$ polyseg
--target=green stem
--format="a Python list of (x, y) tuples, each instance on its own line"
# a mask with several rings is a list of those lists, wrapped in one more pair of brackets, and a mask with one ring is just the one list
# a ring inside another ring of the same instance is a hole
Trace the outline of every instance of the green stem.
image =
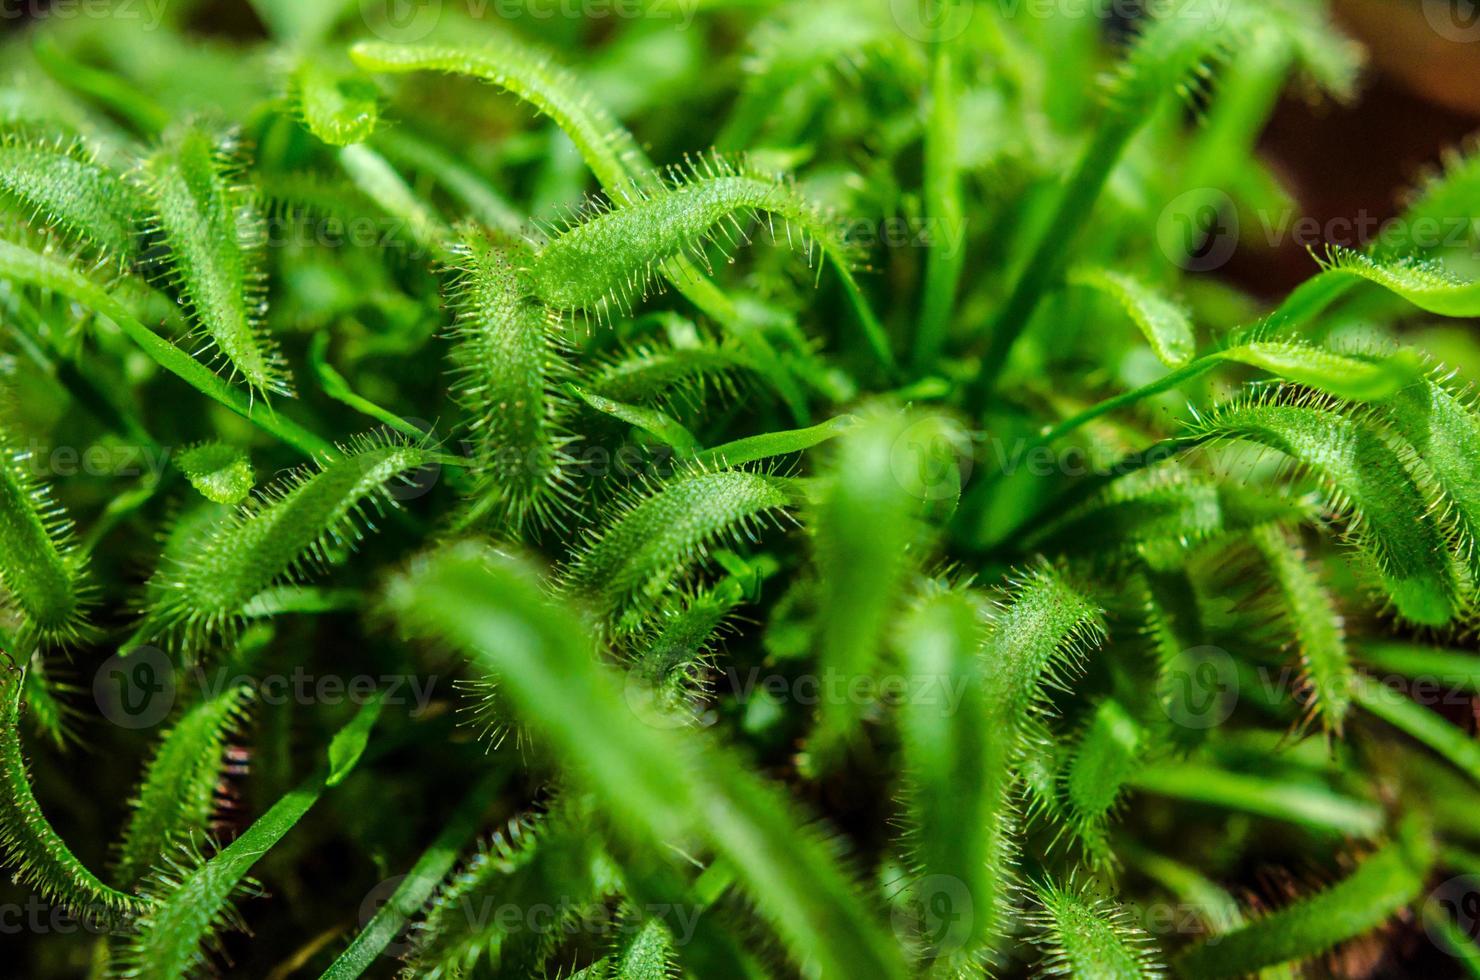
[(845, 414), (808, 428), (775, 432), (744, 438), (695, 454), (693, 460), (702, 467), (735, 467), (767, 458), (803, 451), (835, 437), (858, 424), (855, 416)]
[(125, 306), (102, 287), (56, 259), (36, 253), (10, 242), (0, 241), (0, 276), (60, 293), (106, 317), (158, 364), (196, 389), (312, 459), (337, 458), (340, 454), (334, 446), (286, 417), (274, 413), (269, 405), (260, 406), (181, 349), (155, 333), (133, 316)]
[(1353, 700), (1368, 711), (1428, 746), (1480, 784), (1480, 743), (1436, 713), (1410, 699), (1406, 694), (1392, 689), (1370, 677), (1358, 675), (1353, 684)]
[(419, 913), (436, 887), (450, 872), (463, 848), (480, 827), (485, 813), (503, 785), (504, 776), (501, 772), (484, 778), (462, 802), (443, 826), (440, 833), (403, 878), (387, 901), (347, 948), (322, 975), (321, 980), (353, 980), (365, 972), (410, 918)]
[(1153, 396), (1173, 389), (1184, 383), (1210, 371), (1227, 359), (1220, 354), (1212, 354), (1189, 363), (1146, 385), (1102, 401), (1046, 430), (1027, 444), (1025, 454), (1043, 446), (1049, 445), (1071, 432), (1100, 417)]
[(976, 415), (985, 409), (1013, 346), (1031, 320), (1045, 294), (1059, 278), (1068, 260), (1069, 246), (1086, 220), (1130, 138), (1140, 126), (1141, 117), (1118, 115), (1113, 123), (1096, 131), (1068, 182), (1049, 225), (1040, 238), (1001, 312), (994, 320), (987, 350), (979, 373), (966, 394), (968, 407)]
[(1276, 780), (1223, 770), (1201, 764), (1185, 763), (1147, 767), (1131, 778), (1130, 783), (1141, 790), (1176, 799), (1203, 803), (1299, 824), (1312, 829), (1366, 837), (1374, 836), (1382, 827), (1383, 813), (1375, 804), (1337, 794), (1323, 787), (1295, 785)]
[(164, 108), (114, 74), (95, 69), (72, 58), (46, 33), (37, 34), (32, 51), (40, 66), (61, 85), (88, 96), (129, 120), (138, 131), (152, 135), (164, 130), (171, 123), (171, 116)]
[[(948, 333), (964, 261), (965, 216), (958, 170), (958, 126), (955, 39), (936, 41), (932, 53), (931, 103), (926, 136), (925, 202), (930, 231), (930, 250), (927, 257), (924, 304), (920, 318), (913, 357), (916, 371), (929, 371), (938, 360)], [(959, 0), (926, 0), (940, 6), (952, 6)]]
[(327, 332), (317, 333), (309, 348), (309, 362), (325, 394), (329, 397), (358, 411), (419, 442), (426, 437), (426, 432), (403, 418), (354, 392), (348, 382), (327, 360), (326, 355), (329, 338)]

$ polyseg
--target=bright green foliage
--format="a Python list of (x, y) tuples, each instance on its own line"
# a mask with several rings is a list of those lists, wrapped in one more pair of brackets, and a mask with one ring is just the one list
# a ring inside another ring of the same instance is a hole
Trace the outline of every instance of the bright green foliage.
[(527, 516), (539, 523), (549, 523), (567, 493), (565, 445), (571, 440), (563, 424), (570, 407), (556, 384), (569, 371), (563, 361), (551, 312), (523, 292), (509, 256), (487, 239), (470, 233), (462, 243), (463, 266), (454, 299), (458, 312), (452, 357), (457, 379), (456, 392), (464, 410), (473, 447), (474, 471), (482, 483), (477, 492), (517, 528)]
[(103, 256), (120, 262), (133, 256), (140, 205), (135, 191), (122, 179), (98, 163), (83, 143), (57, 144), (15, 137), (0, 138), (0, 198), (44, 227), (57, 229), (71, 241), (88, 245)]
[(1305, 217), (1261, 133), (1290, 95), (1352, 97), (1362, 56), (1315, 0), (1173, 0), (1111, 24), (1089, 4), (1039, 5), (1028, 17), (983, 0), (645, 0), (598, 14), (593, 5), (191, 0), (139, 17), (35, 17), (0, 43), (0, 357), (6, 433), (0, 468), (1, 858), (15, 885), (0, 906), (100, 914), (111, 929), (6, 936), (24, 976), (584, 977), (593, 980), (1087, 976), (1310, 976), (1375, 963), (1397, 976), (1460, 950), (1441, 881), (1473, 869), (1480, 752), (1464, 718), (1480, 680), (1472, 638), (1480, 608), (1480, 421), (1470, 394), (1480, 350), (1464, 320), (1479, 315), (1480, 165), (1459, 148), (1441, 158), (1394, 225), (1361, 249), (1317, 245), (1306, 282), (1275, 297), (1255, 216)]
[(1141, 331), (1159, 359), (1169, 367), (1181, 367), (1195, 355), (1196, 343), (1193, 327), (1187, 311), (1135, 279), (1104, 269), (1090, 268), (1072, 271), (1067, 278), (1069, 283), (1099, 290), (1118, 303)]
[(14, 607), (21, 619), (23, 633), (50, 643), (79, 639), (86, 630), (85, 615), (90, 590), (85, 577), (85, 557), (74, 544), (71, 521), (53, 498), (49, 489), (35, 477), (33, 454), (14, 445), (14, 437), (0, 429), (0, 591), (6, 603)]
[[(888, 623), (896, 617), (912, 561), (917, 561), (921, 536), (916, 521), (921, 504), (899, 462), (908, 448), (904, 443), (911, 420), (898, 412), (882, 410), (840, 438), (808, 524), (813, 528), (819, 586), (818, 664), (824, 673), (848, 680), (875, 675)], [(820, 709), (814, 750), (826, 761), (848, 742), (859, 737), (860, 707), (847, 699), (825, 700)]]
[(155, 218), (152, 231), (160, 235), (169, 251), (173, 283), (192, 312), (200, 332), (220, 354), (233, 378), (240, 376), (255, 392), (291, 394), (289, 379), (276, 344), (261, 322), (265, 300), (260, 268), (260, 228), (248, 192), (239, 185), (237, 152), (230, 137), (220, 140), (199, 126), (188, 126), (175, 131), (142, 166), (142, 184)]
[(683, 473), (624, 502), (603, 530), (596, 531), (564, 572), (563, 580), (568, 591), (586, 597), (623, 630), (635, 629), (651, 612), (657, 600), (675, 579), (683, 579), (719, 542), (755, 540), (767, 520), (778, 523), (796, 501), (785, 481), (765, 473), (740, 470), (698, 471)]
[(1177, 960), (1177, 968), (1183, 975), (1209, 977), (1237, 977), (1264, 967), (1316, 956), (1342, 941), (1378, 925), (1417, 896), (1435, 859), (1434, 846), (1425, 828), (1411, 820), (1398, 828), (1395, 839), (1362, 861), (1355, 872), (1333, 886), (1193, 948)]
[(1252, 536), (1255, 546), (1269, 565), (1277, 588), (1287, 628), (1299, 653), (1310, 690), (1310, 711), (1319, 715), (1327, 730), (1339, 733), (1349, 705), (1353, 671), (1346, 645), (1344, 622), (1329, 593), (1297, 544), (1277, 526), (1266, 525), (1255, 529)]
[(237, 448), (218, 442), (208, 442), (184, 449), (176, 456), (175, 463), (193, 486), (208, 500), (222, 504), (239, 504), (247, 498), (255, 484), (249, 456)]
[(1351, 537), (1375, 563), (1383, 585), (1401, 616), (1421, 625), (1443, 626), (1454, 618), (1461, 603), (1456, 571), (1442, 532), (1422, 487), (1405, 463), (1402, 445), (1343, 406), (1277, 392), (1222, 407), (1199, 424), (1198, 433), (1202, 439), (1245, 439), (1285, 453), (1331, 487), (1333, 508), (1349, 513)]
[(1147, 736), (1136, 719), (1116, 699), (1110, 698), (1101, 702), (1094, 711), (1066, 768), (1064, 780), (1064, 796), (1068, 800), (1080, 837), (1088, 842), (1097, 842), (1129, 779), (1139, 767), (1142, 755), (1147, 749)]
[(673, 976), (673, 965), (674, 954), (672, 938), (659, 920), (650, 920), (638, 929), (616, 965), (614, 976), (619, 980), (670, 980)]
[(742, 226), (757, 214), (778, 217), (785, 227), (780, 233), (771, 225), (772, 237), (780, 235), (811, 257), (814, 243), (849, 276), (853, 259), (840, 232), (783, 180), (713, 156), (694, 165), (692, 174), (675, 173), (666, 189), (635, 193), (628, 199), (619, 198), (615, 205), (555, 233), (538, 251), (525, 274), (533, 294), (552, 308), (590, 310), (600, 317), (628, 311), (646, 294), (663, 260), (680, 254), (707, 263), (705, 247), (720, 230), (732, 248), (747, 234)]
[(357, 73), (339, 72), (315, 59), (309, 58), (294, 73), (291, 84), (293, 96), (298, 100), (305, 123), (314, 134), (328, 144), (340, 146), (363, 142), (372, 134), (378, 121), (378, 93), (371, 79)]
[(797, 958), (815, 961), (826, 975), (904, 976), (902, 955), (866, 908), (823, 840), (800, 826), (779, 793), (703, 742), (682, 741), (640, 722), (623, 701), (614, 678), (591, 657), (592, 640), (569, 611), (550, 604), (537, 581), (523, 570), (482, 547), (467, 543), (428, 557), (390, 587), (387, 601), (397, 618), (413, 631), (443, 637), (475, 657), (482, 668), (498, 676), (520, 712), (571, 760), (581, 760), (574, 774), (602, 798), (612, 817), (650, 843), (696, 837), (730, 861), (748, 893)]
[[(931, 697), (907, 704), (901, 712), (900, 726), (908, 775), (906, 793), (911, 819), (910, 855), (920, 877), (944, 875), (962, 881), (974, 908), (987, 909), (1002, 899), (1003, 875), (996, 863), (1001, 854), (991, 852), (992, 838), (981, 830), (1006, 817), (999, 785), (989, 772), (990, 752), (983, 727), (989, 716), (981, 648), (985, 633), (985, 612), (981, 597), (957, 590), (944, 590), (923, 600), (899, 624), (897, 642), (905, 668), (914, 676), (933, 679)], [(972, 917), (959, 937), (964, 947), (974, 950), (988, 941), (989, 916)]]
[(237, 896), (254, 894), (259, 887), (246, 875), (263, 855), (282, 839), (315, 804), (328, 786), (345, 776), (359, 755), (336, 764), (333, 749), (345, 737), (362, 747), (377, 716), (378, 701), (361, 710), (337, 735), (331, 744), (329, 769), (289, 791), (238, 837), (209, 859), (200, 853), (193, 839), (178, 856), (168, 856), (142, 888), (150, 901), (115, 954), (113, 975), (121, 980), (163, 980), (207, 973), (206, 948), (216, 945), (218, 933), (239, 923), (232, 901)]
[(660, 710), (671, 710), (678, 707), (703, 686), (706, 672), (712, 665), (713, 649), (719, 636), (724, 632), (726, 621), (742, 602), (741, 586), (735, 579), (727, 579), (715, 586), (689, 595), (684, 595), (660, 608), (645, 632), (630, 642), (632, 664), (629, 683), (642, 686), (629, 690), (629, 694), (646, 691), (654, 699), (654, 706)]
[(1456, 394), (1442, 377), (1426, 378), (1399, 391), (1379, 408), (1378, 414), (1412, 449), (1421, 462), (1421, 472), (1434, 483), (1430, 493), (1443, 502), (1442, 517), (1451, 537), (1451, 543), (1474, 574), (1480, 571), (1480, 537), (1480, 476), (1473, 464), (1473, 449), (1480, 437), (1480, 419), (1468, 397)]
[(736, 377), (749, 368), (749, 363), (739, 351), (721, 344), (697, 342), (691, 347), (639, 347), (622, 353), (602, 364), (591, 368), (585, 378), (588, 388), (596, 393), (619, 401), (638, 403), (656, 402), (667, 405), (683, 402), (702, 401), (708, 392), (729, 396), (734, 394)]
[(180, 551), (167, 551), (162, 565), (147, 585), (145, 612), (138, 632), (143, 638), (175, 637), (188, 649), (198, 649), (216, 635), (232, 636), (238, 629), (250, 601), (272, 587), (295, 584), (330, 567), (338, 549), (354, 546), (373, 525), (366, 512), (367, 505), (382, 512), (396, 504), (385, 488), (389, 483), (430, 462), (432, 453), (400, 442), (364, 438), (346, 447), (343, 456), (281, 479), (208, 529), (185, 540)]
[[(600, 877), (601, 856), (597, 844), (580, 826), (580, 813), (559, 802), (550, 814), (512, 821), (507, 829), (498, 833), (460, 870), (453, 874), (433, 901), (415, 936), (404, 977), (432, 980), (468, 975), (483, 970), (532, 975), (553, 951), (554, 938), (590, 916), (608, 886)], [(562, 903), (549, 929), (533, 929), (521, 918), (511, 924), (501, 916), (478, 914), (477, 910), (498, 907), (525, 910), (535, 906), (549, 896), (560, 896)]]
[(1035, 888), (1035, 896), (1040, 908), (1033, 913), (1033, 920), (1042, 932), (1038, 942), (1047, 950), (1043, 966), (1045, 974), (1103, 978), (1107, 980), (1147, 980), (1163, 976), (1165, 971), (1157, 965), (1158, 956), (1150, 946), (1151, 938), (1135, 925), (1131, 912), (1102, 898), (1091, 897), (1074, 888), (1047, 883)]
[(145, 903), (137, 897), (107, 886), (79, 861), (49, 823), (34, 795), (29, 770), (21, 747), (19, 723), (24, 672), (10, 663), (0, 677), (0, 775), (0, 849), (17, 880), (34, 887), (40, 895), (77, 915), (128, 917), (142, 908)]
[(475, 76), (513, 93), (549, 117), (569, 135), (605, 189), (613, 194), (627, 187), (630, 169), (643, 169), (645, 158), (635, 141), (604, 108), (581, 92), (579, 82), (571, 73), (553, 65), (549, 56), (507, 37), (480, 50), (438, 46), (405, 46), (361, 41), (350, 50), (355, 63), (368, 71), (385, 72), (435, 71)]
[(993, 938), (1003, 930), (1009, 907), (1007, 901), (1012, 880), (1014, 786), (1023, 754), (1042, 733), (1041, 724), (1052, 690), (1065, 688), (1088, 648), (1097, 644), (1104, 633), (1098, 608), (1049, 567), (1034, 567), (1014, 580), (999, 609), (989, 616), (990, 626), (982, 652), (984, 723), (984, 792), (995, 818), (982, 829), (991, 882), (976, 914), (984, 919), (978, 935)]
[(115, 873), (120, 881), (134, 883), (166, 860), (179, 845), (204, 836), (216, 811), (216, 794), (226, 766), (225, 751), (228, 740), (240, 736), (250, 702), (249, 688), (234, 687), (189, 707), (165, 734), (147, 768), (135, 798), (133, 817), (125, 829)]

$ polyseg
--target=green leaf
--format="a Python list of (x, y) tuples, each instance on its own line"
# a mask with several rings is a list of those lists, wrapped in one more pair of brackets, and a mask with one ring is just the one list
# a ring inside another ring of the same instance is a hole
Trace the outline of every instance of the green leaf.
[(815, 832), (802, 829), (785, 794), (759, 780), (707, 741), (645, 726), (624, 702), (617, 682), (591, 655), (591, 640), (570, 611), (552, 605), (542, 585), (511, 561), (468, 542), (427, 557), (388, 588), (387, 603), (400, 622), (413, 632), (441, 637), (473, 656), (488, 673), (496, 675), (519, 712), (551, 745), (575, 777), (604, 801), (613, 821), (644, 841), (669, 843), (693, 836), (730, 860), (743, 887), (798, 961), (810, 963), (823, 975), (895, 978), (906, 975), (898, 950)]
[(322, 975), (321, 980), (354, 980), (371, 967), (409, 919), (420, 911), (444, 877), (451, 871), (459, 852), (476, 832), (486, 812), (495, 799), (504, 781), (502, 773), (483, 778), (442, 826), (436, 838), (410, 869), (387, 901)]
[(93, 154), (83, 143), (55, 143), (7, 134), (0, 138), (0, 200), (7, 201), (42, 227), (57, 229), (70, 240), (86, 245), (115, 262), (125, 262), (135, 254), (136, 223), (142, 206), (131, 185), (97, 162)]
[(328, 747), (329, 770), (324, 784), (329, 787), (336, 786), (352, 772), (365, 750), (372, 729), (384, 706), (384, 694), (380, 693), (363, 705), (353, 720), (334, 735)]
[(1366, 710), (1427, 745), (1480, 784), (1480, 745), (1473, 736), (1445, 720), (1442, 716), (1412, 700), (1407, 694), (1363, 675), (1358, 675), (1352, 680), (1351, 697)]
[(1333, 495), (1333, 506), (1350, 515), (1349, 537), (1374, 561), (1383, 586), (1401, 616), (1420, 625), (1441, 626), (1453, 620), (1462, 601), (1453, 561), (1426, 495), (1405, 464), (1404, 448), (1372, 420), (1338, 404), (1328, 404), (1278, 391), (1218, 408), (1195, 429), (1199, 439), (1243, 439), (1281, 451), (1326, 483)]
[(72, 523), (53, 498), (50, 489), (35, 476), (36, 462), (29, 452), (19, 449), (10, 431), (0, 427), (0, 585), (3, 597), (21, 615), (23, 637), (32, 635), (48, 643), (72, 642), (88, 636), (86, 613), (92, 589), (86, 577), (86, 556), (76, 547)]
[(1188, 949), (1174, 963), (1181, 975), (1212, 978), (1243, 976), (1264, 967), (1318, 956), (1338, 943), (1374, 929), (1420, 894), (1435, 857), (1435, 847), (1427, 832), (1411, 817), (1398, 828), (1393, 840), (1361, 862), (1354, 873), (1337, 884), (1236, 929)]
[(695, 454), (694, 463), (700, 466), (725, 468), (742, 466), (762, 460), (805, 451), (846, 433), (858, 424), (857, 416), (844, 414), (805, 429), (778, 431), (742, 438)]
[(1299, 652), (1310, 696), (1309, 711), (1319, 716), (1328, 732), (1340, 734), (1350, 701), (1354, 674), (1347, 648), (1344, 622), (1327, 587), (1298, 544), (1283, 529), (1266, 524), (1253, 530), (1252, 541), (1272, 571), (1281, 603), (1281, 611), (1293, 644)]
[(796, 501), (783, 480), (765, 474), (738, 470), (707, 471), (695, 469), (658, 484), (646, 493), (632, 494), (566, 566), (562, 580), (568, 592), (589, 599), (599, 612), (613, 617), (621, 631), (636, 629), (650, 614), (658, 597), (687, 575), (719, 542), (756, 536), (765, 521), (779, 522)]
[(1064, 794), (1071, 807), (1080, 837), (1088, 841), (1099, 841), (1128, 781), (1141, 765), (1143, 752), (1147, 749), (1147, 733), (1125, 707), (1113, 698), (1106, 698), (1096, 707), (1067, 765)]
[(1102, 898), (1093, 897), (1078, 890), (1049, 882), (1035, 886), (1034, 895), (1039, 907), (1032, 914), (1031, 921), (1041, 931), (1037, 942), (1046, 949), (1043, 968), (1046, 973), (1111, 980), (1150, 980), (1164, 975), (1150, 936), (1137, 926), (1132, 911)]
[(672, 935), (660, 920), (650, 919), (639, 928), (618, 959), (614, 975), (615, 980), (672, 980), (675, 975), (675, 953)]
[(481, 510), (510, 522), (517, 531), (527, 519), (540, 526), (549, 525), (568, 504), (570, 460), (564, 448), (573, 440), (566, 427), (570, 406), (561, 384), (568, 373), (552, 314), (520, 289), (513, 262), (518, 256), (500, 249), (490, 237), (468, 230), (460, 240), (461, 270), (452, 299), (458, 314), (453, 330), (454, 393), (464, 412)]
[[(895, 643), (906, 676), (928, 680), (930, 686), (901, 704), (899, 721), (907, 778), (906, 796), (911, 830), (906, 841), (913, 865), (922, 879), (961, 881), (973, 909), (989, 910), (1004, 904), (1005, 879), (989, 828), (1012, 816), (1003, 812), (1004, 798), (988, 770), (990, 734), (985, 726), (988, 718), (981, 652), (986, 630), (982, 598), (968, 592), (943, 590), (922, 599), (899, 623)], [(972, 954), (993, 939), (987, 931), (992, 922), (990, 915), (969, 915), (935, 945), (961, 948)]]
[(618, 402), (594, 393), (573, 384), (567, 387), (572, 394), (594, 410), (640, 429), (667, 445), (683, 456), (692, 456), (699, 451), (699, 444), (691, 433), (670, 416), (660, 410)]
[(332, 146), (344, 146), (364, 142), (374, 131), (379, 120), (378, 89), (368, 77), (352, 71), (337, 71), (315, 58), (306, 58), (293, 75), (292, 90), (305, 123), (315, 136)]
[(217, 636), (233, 637), (244, 621), (249, 603), (265, 590), (296, 584), (312, 574), (328, 570), (331, 544), (361, 541), (367, 504), (383, 511), (397, 506), (386, 485), (434, 461), (436, 454), (400, 442), (363, 437), (345, 448), (337, 458), (294, 472), (262, 490), (253, 499), (172, 550), (146, 586), (146, 608), (137, 633), (140, 638), (178, 639), (186, 653), (197, 651)]
[[(910, 567), (921, 560), (916, 551), (924, 541), (920, 519), (923, 501), (897, 470), (904, 436), (914, 419), (888, 408), (877, 408), (838, 441), (807, 523), (813, 532), (814, 559), (818, 572), (817, 664), (821, 675), (849, 685), (876, 675), (888, 625), (898, 616)], [(851, 698), (823, 698), (809, 748), (822, 766), (836, 765), (843, 750), (859, 739), (864, 705)]]
[(1198, 802), (1294, 823), (1314, 829), (1365, 837), (1374, 836), (1382, 827), (1382, 811), (1373, 804), (1334, 792), (1322, 786), (1292, 782), (1234, 772), (1199, 763), (1159, 764), (1140, 769), (1131, 778), (1131, 785), (1142, 790), (1177, 799)]
[(1099, 268), (1082, 268), (1069, 272), (1067, 279), (1069, 284), (1091, 288), (1103, 293), (1120, 305), (1141, 331), (1161, 362), (1170, 367), (1179, 367), (1191, 360), (1196, 351), (1196, 341), (1189, 312), (1183, 307), (1160, 295), (1145, 284), (1130, 276)]
[(570, 137), (607, 192), (614, 194), (631, 184), (630, 171), (647, 169), (646, 158), (626, 129), (603, 107), (585, 95), (575, 75), (554, 65), (546, 54), (505, 36), (481, 48), (461, 48), (439, 45), (400, 45), (362, 40), (350, 49), (350, 56), (359, 67), (372, 72), (408, 72), (431, 71), (475, 76), (515, 95), (552, 120)]
[(194, 487), (207, 499), (215, 503), (238, 504), (245, 500), (252, 490), (255, 480), (249, 456), (244, 450), (218, 442), (206, 442), (182, 449), (175, 459), (176, 465)]
[[(605, 892), (599, 867), (603, 859), (600, 842), (582, 826), (587, 816), (584, 808), (562, 799), (547, 815), (515, 818), (446, 882), (433, 899), (423, 922), (417, 926), (405, 976), (441, 980), (491, 972), (507, 975), (536, 976), (552, 953), (550, 935), (559, 936), (593, 919)], [(549, 927), (531, 928), (521, 916), (510, 923), (506, 915), (469, 915), (469, 910), (491, 908), (531, 910), (547, 902), (551, 896), (560, 896)]]

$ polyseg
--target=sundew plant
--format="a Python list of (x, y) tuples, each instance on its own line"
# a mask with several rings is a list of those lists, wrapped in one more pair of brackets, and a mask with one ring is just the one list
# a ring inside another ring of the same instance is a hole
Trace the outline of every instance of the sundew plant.
[(0, 932), (10, 975), (33, 977), (775, 978), (1480, 976), (1480, 658), (1473, 652), (1480, 576), (1480, 342), (1480, 157), (1459, 146), (1415, 181), (1380, 234), (1314, 247), (1309, 280), (1287, 294), (1225, 273), (1265, 216), (1299, 211), (1254, 144), (1279, 98), (1350, 101), (1362, 85), (1363, 51), (1308, 0), (1177, 0), (1103, 20), (1095, 5), (919, 0), (633, 0), (613, 3), (126, 0), (51, 6), (0, 40), (0, 445)]

